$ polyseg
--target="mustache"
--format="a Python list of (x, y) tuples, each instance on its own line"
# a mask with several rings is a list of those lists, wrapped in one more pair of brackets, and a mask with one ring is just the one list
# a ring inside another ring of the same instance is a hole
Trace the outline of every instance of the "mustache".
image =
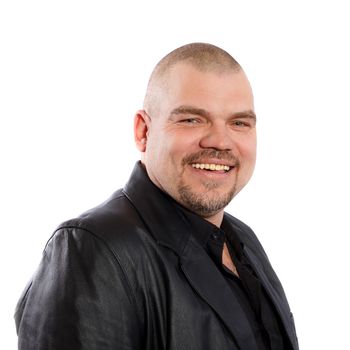
[(201, 163), (201, 160), (204, 159), (208, 160), (209, 159), (215, 159), (224, 160), (236, 167), (240, 165), (239, 159), (233, 155), (230, 151), (220, 151), (212, 149), (213, 150), (202, 150), (198, 152), (187, 155), (182, 161), (182, 165), (184, 165), (192, 163)]

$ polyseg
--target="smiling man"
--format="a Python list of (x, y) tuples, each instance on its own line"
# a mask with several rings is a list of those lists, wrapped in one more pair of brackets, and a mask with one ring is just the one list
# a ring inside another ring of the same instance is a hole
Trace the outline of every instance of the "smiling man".
[(136, 145), (141, 153), (141, 162), (137, 163), (128, 183), (103, 204), (59, 226), (47, 244), (41, 264), (18, 304), (16, 318), (20, 349), (48, 350), (53, 349), (144, 349), (148, 350), (263, 349), (298, 349), (293, 319), (283, 289), (254, 233), (244, 223), (224, 212), (224, 208), (247, 183), (253, 172), (256, 155), (256, 118), (251, 87), (242, 67), (226, 52), (214, 45), (195, 43), (178, 48), (163, 58), (154, 69), (149, 82), (143, 109), (136, 113), (134, 127)]
[[(223, 215), (223, 209), (248, 181), (252, 174), (255, 162), (256, 144), (255, 114), (251, 87), (242, 69), (230, 56), (226, 57), (223, 53), (216, 53), (218, 61), (210, 61), (208, 52), (197, 47), (197, 56), (191, 59), (178, 59), (179, 53), (173, 53), (164, 59), (155, 70), (151, 78), (145, 100), (145, 109), (137, 114), (135, 124), (137, 145), (142, 153), (142, 160), (153, 183), (181, 204), (220, 227)], [(166, 71), (162, 72), (163, 65), (167, 67)], [(139, 141), (147, 140), (147, 144)]]

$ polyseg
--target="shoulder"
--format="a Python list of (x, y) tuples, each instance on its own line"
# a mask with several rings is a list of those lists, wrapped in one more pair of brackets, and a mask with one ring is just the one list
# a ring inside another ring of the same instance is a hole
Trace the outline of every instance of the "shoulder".
[(101, 249), (96, 250), (92, 248), (92, 254), (100, 254), (104, 251), (118, 261), (118, 265), (129, 267), (134, 265), (133, 261), (137, 261), (142, 260), (148, 250), (156, 244), (151, 234), (145, 225), (142, 218), (122, 190), (117, 190), (111, 197), (101, 204), (85, 212), (78, 217), (64, 222), (60, 224), (49, 240), (48, 245), (53, 241), (63, 236), (76, 243), (76, 245), (89, 248), (98, 244)]
[(126, 224), (129, 218), (133, 223), (135, 220), (135, 211), (132, 205), (124, 194), (122, 190), (118, 190), (108, 199), (99, 205), (82, 213), (80, 216), (66, 221), (59, 225), (58, 229), (69, 227), (74, 227), (90, 231), (96, 233), (97, 230), (102, 231), (110, 230), (113, 226), (122, 222)]
[[(49, 347), (45, 343), (48, 338), (53, 336), (58, 348), (66, 348), (61, 342), (68, 342), (80, 341), (79, 334), (93, 334), (92, 329), (102, 336), (107, 341), (112, 343), (116, 339), (108, 336), (108, 331), (100, 321), (109, 317), (108, 321), (113, 329), (124, 329), (133, 334), (141, 333), (143, 320), (142, 305), (135, 289), (134, 267), (119, 253), (124, 249), (118, 249), (118, 242), (113, 246), (109, 236), (114, 232), (115, 237), (120, 236), (119, 232), (128, 231), (126, 222), (132, 218), (122, 213), (132, 212), (122, 194), (118, 190), (111, 198), (101, 205), (85, 213), (79, 217), (65, 222), (58, 227), (49, 240), (44, 250), (41, 262), (30, 283), (23, 294), (17, 306), (15, 318), (19, 336), (22, 342), (29, 342), (28, 337), (42, 341), (40, 349)], [(136, 334), (134, 338), (130, 337), (130, 345), (139, 340)], [(38, 325), (33, 332), (32, 324)], [(134, 348), (134, 344), (127, 347)], [(44, 328), (46, 333), (42, 332)]]
[(77, 266), (84, 266), (84, 270), (88, 272), (90, 279), (103, 277), (112, 281), (119, 279), (114, 285), (121, 286), (127, 293), (132, 303), (137, 304), (133, 286), (136, 284), (137, 266), (143, 263), (146, 258), (147, 249), (155, 245), (151, 237), (137, 212), (122, 190), (118, 190), (111, 197), (101, 204), (85, 212), (78, 217), (66, 221), (60, 224), (49, 239), (44, 250), (44, 261), (52, 266), (52, 260), (55, 266), (64, 266), (67, 259), (67, 264)]
[(121, 189), (120, 189), (104, 202), (97, 206), (85, 212), (78, 217), (66, 221), (60, 224), (57, 229), (56, 232), (66, 229), (78, 229), (96, 237), (98, 239), (108, 242), (113, 238), (130, 238), (132, 232), (137, 230), (137, 228), (144, 228), (142, 220), (132, 204), (125, 195)]

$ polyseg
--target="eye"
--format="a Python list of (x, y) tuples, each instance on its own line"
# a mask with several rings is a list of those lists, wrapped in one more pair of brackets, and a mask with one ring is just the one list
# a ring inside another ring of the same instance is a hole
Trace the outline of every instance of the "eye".
[(244, 122), (239, 120), (235, 120), (233, 124), (237, 126), (245, 126), (248, 124)]
[(233, 126), (239, 128), (247, 128), (251, 126), (251, 124), (249, 122), (240, 120), (234, 120), (232, 123)]
[(196, 124), (200, 123), (200, 120), (197, 118), (186, 118), (179, 120), (179, 123), (186, 124)]

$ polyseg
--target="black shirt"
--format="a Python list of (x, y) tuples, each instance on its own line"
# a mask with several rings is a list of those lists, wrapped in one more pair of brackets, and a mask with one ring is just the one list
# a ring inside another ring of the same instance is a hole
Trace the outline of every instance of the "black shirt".
[[(238, 300), (248, 319), (257, 345), (256, 350), (287, 350), (291, 348), (282, 323), (271, 301), (256, 275), (244, 253), (243, 247), (243, 243), (239, 241), (238, 237), (231, 227), (225, 223), (225, 217), (222, 223), (221, 228), (219, 228), (195, 214), (178, 205), (176, 207), (182, 212), (192, 227), (194, 236), (207, 252), (220, 271)], [(232, 260), (237, 270), (239, 277), (222, 264), (222, 254), (225, 241), (227, 246)], [(218, 290), (218, 298), (221, 297)]]

